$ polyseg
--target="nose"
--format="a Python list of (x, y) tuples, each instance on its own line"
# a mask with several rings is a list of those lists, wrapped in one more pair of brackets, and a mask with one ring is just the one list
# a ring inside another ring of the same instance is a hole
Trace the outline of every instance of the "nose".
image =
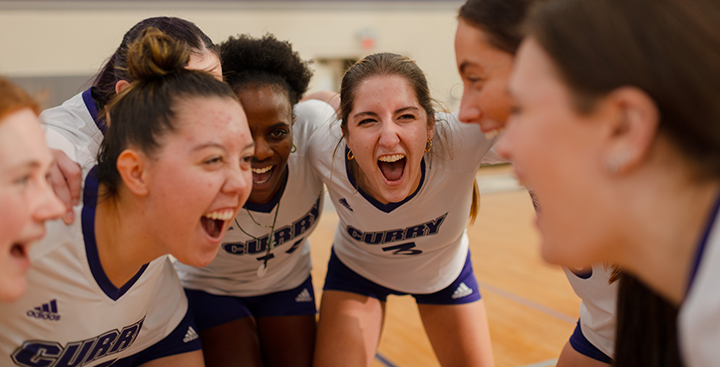
[(230, 169), (225, 183), (222, 188), (223, 193), (232, 196), (237, 196), (241, 199), (239, 205), (243, 205), (249, 195), (252, 188), (252, 173), (249, 166), (246, 167), (239, 164), (234, 168)]
[(255, 161), (263, 161), (273, 156), (274, 152), (268, 143), (265, 138), (260, 137), (254, 138), (255, 144), (255, 149), (253, 159)]
[(390, 119), (386, 119), (382, 124), (379, 141), (379, 145), (388, 148), (394, 147), (398, 144), (400, 140), (398, 135), (398, 131), (399, 127), (395, 122)]
[(458, 117), (461, 122), (468, 123), (479, 123), (483, 115), (482, 111), (479, 107), (478, 100), (477, 96), (474, 96), (473, 93), (466, 88), (463, 92), (460, 108), (459, 112)]
[(41, 179), (38, 188), (38, 192), (33, 197), (33, 201), (30, 207), (32, 211), (32, 215), (34, 220), (41, 223), (47, 220), (50, 220), (58, 218), (65, 213), (65, 206), (53, 191), (48, 181)]

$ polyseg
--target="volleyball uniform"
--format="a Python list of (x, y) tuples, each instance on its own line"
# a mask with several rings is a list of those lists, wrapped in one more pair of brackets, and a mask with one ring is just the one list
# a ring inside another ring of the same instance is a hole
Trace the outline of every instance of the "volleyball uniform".
[(587, 268), (578, 270), (563, 268), (569, 281), (575, 292), (582, 300), (580, 307), (580, 318), (574, 334), (570, 337), (570, 344), (578, 352), (589, 357), (605, 363), (611, 363), (614, 355), (615, 329), (616, 324), (617, 282), (608, 284), (613, 270), (601, 264)]
[(326, 130), (318, 129), (308, 143), (308, 154), (313, 165), (325, 184), (339, 216), (339, 221), (334, 238), (334, 253), (344, 265), (367, 280), (390, 289), (411, 294), (430, 294), (444, 289), (457, 279), (464, 267), (468, 254), (468, 238), (466, 232), (472, 198), (472, 187), (478, 167), (492, 144), (476, 126), (460, 123), (455, 115), (438, 113), (437, 121), (445, 121), (446, 132), (438, 128), (434, 134), (432, 151), (422, 159), (420, 184), (416, 191), (399, 203), (382, 204), (360, 189), (356, 189), (356, 181), (348, 169), (347, 150), (338, 122)]
[(72, 97), (59, 106), (45, 110), (39, 116), (40, 120), (43, 125), (50, 148), (62, 150), (70, 159), (80, 164), (83, 172), (83, 178), (97, 163), (97, 156), (107, 128), (103, 120), (98, 117), (98, 110), (92, 97), (92, 88), (87, 90)]
[(720, 358), (720, 292), (718, 280), (720, 280), (720, 217), (717, 213), (720, 209), (720, 197), (715, 204), (698, 247), (696, 257), (691, 269), (691, 274), (686, 297), (680, 307), (678, 318), (678, 332), (679, 342), (684, 364), (689, 367), (712, 366), (718, 365)]
[[(282, 188), (268, 204), (246, 203), (223, 239), (223, 244), (216, 258), (207, 267), (197, 268), (176, 262), (175, 266), (191, 303), (199, 328), (203, 330), (240, 317), (251, 316), (257, 317), (312, 314), (316, 313), (314, 293), (310, 279), (311, 264), (309, 236), (316, 227), (322, 210), (324, 193), (322, 181), (310, 168), (307, 156), (308, 139), (313, 130), (327, 125), (333, 119), (334, 111), (322, 108), (326, 103), (312, 99), (296, 106), (295, 114), (297, 119), (293, 127), (293, 133), (296, 151), (290, 154), (287, 165), (288, 174)], [(267, 268), (261, 277), (258, 271), (267, 258)], [(272, 230), (274, 248), (268, 253), (268, 246)], [(224, 300), (214, 296), (229, 296), (240, 300)]]
[[(0, 365), (35, 366), (108, 366), (116, 362), (115, 366), (136, 365), (163, 356), (191, 351), (200, 349), (199, 341), (186, 316), (187, 304), (182, 288), (168, 257), (163, 256), (143, 266), (130, 281), (118, 288), (109, 281), (100, 263), (95, 236), (95, 217), (98, 183), (92, 170), (85, 180), (84, 205), (75, 208), (77, 219), (70, 227), (57, 220), (46, 223), (47, 235), (32, 247), (29, 254), (32, 264), (27, 274), (28, 292), (15, 303), (0, 304)], [(156, 345), (163, 345), (156, 356), (142, 356)], [(185, 329), (177, 330), (182, 321), (187, 324)], [(165, 338), (172, 334), (175, 340), (168, 342)]]

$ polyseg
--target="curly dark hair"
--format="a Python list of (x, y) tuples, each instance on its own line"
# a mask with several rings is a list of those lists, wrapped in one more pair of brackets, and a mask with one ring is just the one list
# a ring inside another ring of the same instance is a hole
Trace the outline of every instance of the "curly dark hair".
[(237, 93), (249, 85), (268, 85), (281, 88), (288, 93), (288, 98), (292, 105), (297, 104), (307, 90), (313, 72), (308, 67), (310, 62), (301, 60), (299, 54), (292, 49), (292, 45), (286, 41), (280, 41), (271, 34), (266, 34), (258, 39), (246, 34), (232, 36), (220, 45), (221, 62), (225, 80), (233, 89)]

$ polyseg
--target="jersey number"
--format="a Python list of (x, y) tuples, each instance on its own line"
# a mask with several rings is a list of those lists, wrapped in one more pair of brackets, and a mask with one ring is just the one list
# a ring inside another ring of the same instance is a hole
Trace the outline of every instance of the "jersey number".
[(417, 249), (412, 249), (416, 247), (414, 242), (407, 243), (398, 245), (390, 246), (382, 248), (384, 252), (393, 251), (393, 255), (417, 255), (422, 253), (422, 251)]

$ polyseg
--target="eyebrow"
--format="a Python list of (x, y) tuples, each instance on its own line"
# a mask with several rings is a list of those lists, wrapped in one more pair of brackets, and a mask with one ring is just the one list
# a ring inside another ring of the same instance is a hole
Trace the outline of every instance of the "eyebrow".
[(464, 73), (466, 68), (473, 66), (477, 67), (483, 70), (484, 72), (484, 68), (480, 64), (470, 61), (467, 60), (462, 62), (459, 68), (459, 72), (462, 73)]

